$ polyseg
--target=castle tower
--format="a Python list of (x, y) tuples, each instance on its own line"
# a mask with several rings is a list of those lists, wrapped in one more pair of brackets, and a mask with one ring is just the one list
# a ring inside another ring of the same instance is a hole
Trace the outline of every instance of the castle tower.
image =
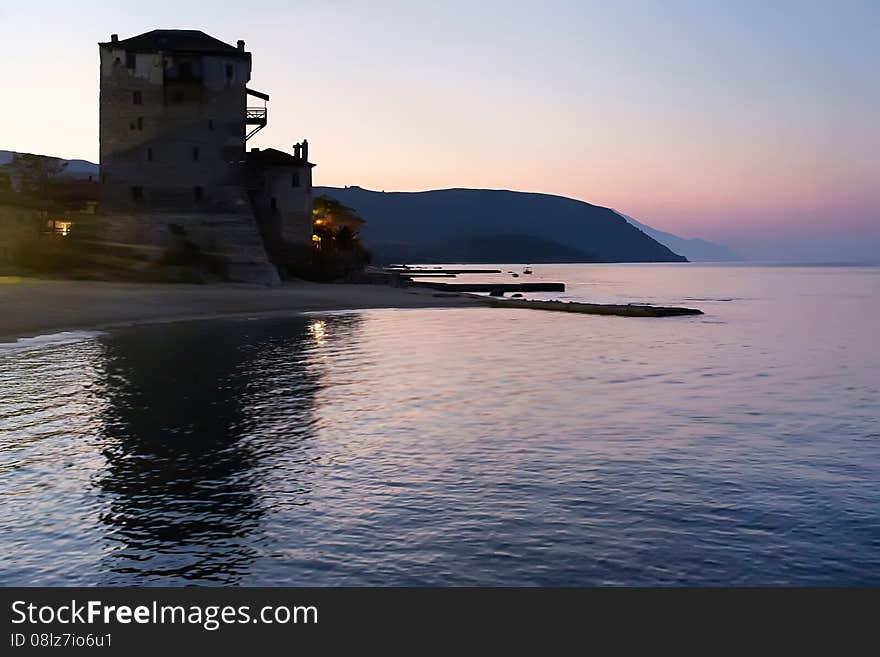
[[(245, 187), (245, 141), (267, 123), (266, 95), (246, 88), (251, 75), (251, 55), (240, 40), (234, 47), (197, 30), (155, 30), (122, 41), (114, 34), (109, 42), (100, 43), (100, 127), (101, 211), (111, 216), (117, 238), (148, 246), (147, 251), (158, 256), (183, 244), (211, 262), (218, 264), (229, 279), (277, 283), (277, 271), (269, 264)], [(248, 95), (258, 99), (248, 108)]]

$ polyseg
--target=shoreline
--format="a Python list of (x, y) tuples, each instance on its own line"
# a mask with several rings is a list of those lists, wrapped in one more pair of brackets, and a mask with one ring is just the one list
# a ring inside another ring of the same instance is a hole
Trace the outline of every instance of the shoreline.
[(438, 295), (436, 291), (363, 284), (292, 282), (273, 288), (228, 283), (207, 285), (81, 281), (0, 276), (0, 343), (13, 343), (19, 339), (75, 331), (108, 330), (129, 325), (181, 321), (220, 319), (327, 311), (385, 309), (471, 307), (485, 307), (485, 303), (471, 296)]

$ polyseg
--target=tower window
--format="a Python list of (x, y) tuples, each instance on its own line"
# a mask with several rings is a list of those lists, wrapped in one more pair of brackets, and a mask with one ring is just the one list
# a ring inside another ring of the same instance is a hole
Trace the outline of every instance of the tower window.
[(137, 120), (137, 129), (142, 131), (143, 129), (143, 117), (138, 117)]
[(202, 201), (204, 196), (203, 189), (200, 185), (193, 188), (193, 197), (195, 201)]
[(126, 52), (126, 67), (133, 70), (136, 66), (136, 53)]
[(292, 187), (296, 188), (301, 186), (300, 172), (294, 172), (292, 175)]
[(213, 119), (209, 119), (208, 122), (208, 129), (213, 131), (214, 129), (214, 123)]
[(225, 68), (226, 78), (226, 79), (231, 81), (233, 79), (234, 71), (232, 64), (226, 64)]
[(142, 103), (142, 92), (140, 91), (134, 91), (133, 94), (133, 104), (137, 105), (141, 105)]
[(153, 149), (150, 147), (148, 147), (146, 152), (147, 160), (148, 161), (153, 161)]
[(270, 201), (270, 206), (272, 211), (277, 211), (277, 201), (275, 197), (272, 197)]
[(199, 147), (193, 147), (192, 150), (192, 157), (193, 161), (198, 161), (200, 156), (200, 151)]
[(131, 188), (132, 200), (139, 201), (143, 199), (143, 187), (139, 186), (134, 186)]

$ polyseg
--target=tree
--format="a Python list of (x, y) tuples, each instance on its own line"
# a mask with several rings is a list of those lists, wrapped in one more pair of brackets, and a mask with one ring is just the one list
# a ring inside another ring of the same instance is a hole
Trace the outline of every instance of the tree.
[(61, 159), (38, 155), (22, 153), (15, 153), (11, 161), (7, 166), (10, 177), (20, 193), (27, 194), (39, 194), (47, 192), (52, 180), (61, 174), (66, 168), (68, 163)]
[(335, 242), (338, 249), (343, 250), (350, 250), (356, 241), (356, 236), (353, 230), (348, 226), (343, 225), (335, 231)]
[(356, 238), (357, 231), (353, 228), (364, 223), (364, 219), (357, 214), (355, 210), (334, 199), (324, 196), (319, 196), (313, 200), (313, 216), (316, 227), (326, 226), (338, 230), (344, 227), (348, 228), (352, 236)]

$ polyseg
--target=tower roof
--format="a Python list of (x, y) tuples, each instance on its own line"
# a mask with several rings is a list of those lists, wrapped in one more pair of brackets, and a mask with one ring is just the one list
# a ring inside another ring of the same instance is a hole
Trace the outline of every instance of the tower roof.
[(264, 149), (253, 149), (247, 153), (247, 160), (249, 163), (258, 164), (262, 166), (307, 166), (314, 167), (315, 165), (309, 162), (302, 157), (298, 158), (288, 153), (272, 148), (266, 148)]
[(199, 30), (157, 29), (130, 38), (117, 41), (104, 42), (98, 45), (119, 47), (127, 50), (141, 52), (172, 51), (247, 57), (250, 53), (219, 40)]

